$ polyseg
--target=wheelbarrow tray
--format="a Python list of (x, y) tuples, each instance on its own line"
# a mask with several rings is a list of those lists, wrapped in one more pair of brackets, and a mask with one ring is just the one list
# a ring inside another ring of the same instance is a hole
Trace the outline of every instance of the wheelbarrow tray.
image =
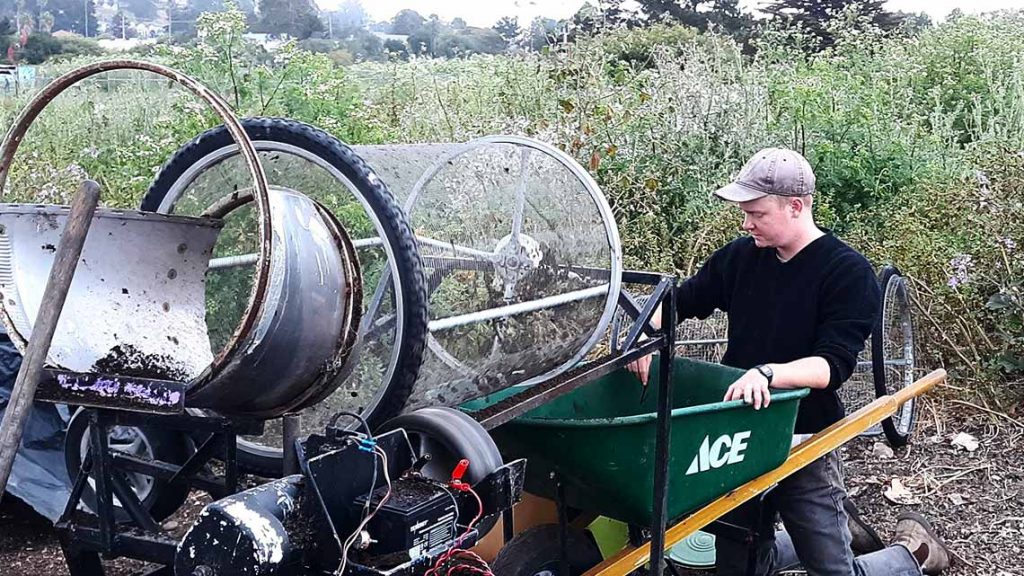
[[(490, 432), (506, 458), (527, 458), (526, 490), (553, 499), (556, 485), (552, 473), (563, 486), (566, 505), (637, 525), (648, 525), (652, 522), (656, 424), (658, 361), (652, 362), (651, 391), (642, 402), (637, 377), (625, 370), (616, 371), (532, 411)], [(756, 410), (740, 401), (721, 402), (727, 387), (743, 374), (743, 370), (679, 357), (674, 361), (668, 519), (677, 519), (750, 480), (784, 463), (790, 450), (799, 400), (808, 394), (807, 389), (772, 393), (770, 406)], [(515, 386), (464, 405), (465, 410), (481, 410), (523, 389)]]

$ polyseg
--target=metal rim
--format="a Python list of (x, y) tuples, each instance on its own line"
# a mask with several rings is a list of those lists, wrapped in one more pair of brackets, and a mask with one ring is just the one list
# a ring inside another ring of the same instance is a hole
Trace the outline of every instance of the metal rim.
[[(902, 378), (899, 382), (899, 390), (912, 385), (914, 378), (914, 340), (909, 301), (905, 279), (901, 275), (895, 274), (888, 279), (884, 288), (882, 325), (885, 332), (884, 339), (884, 356), (888, 357), (891, 331), (894, 320), (898, 323), (897, 331), (902, 338), (902, 359)], [(899, 411), (893, 417), (893, 423), (900, 434), (907, 434), (912, 426), (916, 404), (912, 399), (900, 407)]]
[[(243, 318), (225, 347), (218, 353), (200, 379), (219, 371), (248, 335), (260, 315), (268, 286), (272, 236), (268, 187), (265, 173), (248, 136), (224, 99), (194, 79), (168, 67), (149, 62), (132, 60), (111, 60), (82, 66), (59, 77), (42, 89), (17, 116), (0, 147), (0, 193), (1, 197), (16, 152), (33, 121), (51, 101), (69, 87), (83, 79), (105, 72), (123, 69), (131, 69), (151, 72), (165, 77), (183, 86), (205, 102), (217, 113), (241, 152), (252, 180), (257, 209), (260, 250), (256, 277)], [(27, 343), (14, 329), (5, 306), (0, 306), (0, 319), (7, 328), (13, 342), (23, 350)]]
[[(137, 428), (129, 426), (114, 426), (108, 435), (108, 444), (111, 450), (119, 452), (150, 461), (155, 460), (155, 453), (149, 439)], [(155, 481), (153, 477), (135, 472), (126, 472), (125, 476), (130, 488), (134, 491), (140, 502), (143, 501), (151, 495)], [(80, 442), (81, 463), (83, 464), (90, 451), (90, 427), (87, 426)], [(135, 439), (126, 446), (118, 442), (114, 435), (114, 431), (128, 431)], [(116, 494), (113, 494), (113, 502), (115, 506), (124, 508)], [(95, 491), (95, 479), (90, 475), (87, 480), (91, 488)]]
[[(346, 323), (338, 337), (337, 351), (333, 359), (334, 366), (329, 375), (322, 376), (318, 384), (309, 388), (306, 393), (296, 400), (290, 411), (308, 408), (333, 394), (337, 390), (336, 382), (343, 381), (354, 366), (353, 362), (356, 358), (353, 353), (359, 344), (363, 297), (362, 276), (355, 247), (347, 231), (330, 211), (319, 202), (313, 202), (342, 252), (342, 263), (346, 267), (345, 276), (350, 279), (347, 285), (347, 293), (339, 294), (343, 306), (347, 305), (344, 315)], [(375, 394), (373, 399), (379, 402), (379, 397)], [(381, 391), (386, 390), (388, 386), (382, 386)]]
[[(600, 340), (609, 326), (617, 306), (622, 274), (622, 260), (621, 243), (616, 224), (611, 208), (596, 182), (572, 157), (556, 147), (542, 141), (520, 136), (500, 135), (480, 138), (470, 141), (438, 159), (416, 182), (404, 206), (405, 212), (409, 215), (423, 189), (452, 160), (476, 148), (489, 144), (507, 144), (526, 147), (548, 155), (563, 165), (581, 182), (593, 201), (597, 206), (603, 222), (610, 251), (611, 268), (605, 307), (597, 326), (587, 341), (571, 359), (547, 372), (524, 381), (522, 385), (530, 385), (545, 381), (562, 373), (579, 363)], [(428, 332), (428, 346), (441, 348), (440, 343)], [(454, 368), (465, 369), (460, 361)]]
[[(395, 300), (396, 321), (395, 342), (387, 368), (381, 380), (381, 385), (372, 397), (367, 409), (379, 403), (386, 389), (386, 384), (393, 378), (400, 352), (398, 344), (403, 336), (404, 304), (402, 292), (398, 283), (394, 282), (398, 272), (393, 249), (389, 242), (383, 241), (385, 234), (382, 223), (358, 189), (341, 171), (321, 157), (303, 148), (289, 144), (270, 140), (252, 140), (251, 143), (258, 154), (262, 152), (281, 152), (298, 157), (323, 169), (344, 186), (358, 201), (373, 224), (388, 261), (387, 274), (382, 273), (378, 284), (378, 288), (386, 282), (391, 284)], [(236, 144), (222, 147), (204, 156), (197, 162), (189, 166), (168, 190), (158, 206), (157, 211), (164, 214), (172, 214), (176, 203), (203, 172), (239, 154)], [(362, 322), (359, 327), (360, 336), (374, 324)], [(379, 243), (370, 243), (367, 248), (376, 248)], [(368, 239), (357, 239), (352, 243), (359, 247), (359, 241)]]

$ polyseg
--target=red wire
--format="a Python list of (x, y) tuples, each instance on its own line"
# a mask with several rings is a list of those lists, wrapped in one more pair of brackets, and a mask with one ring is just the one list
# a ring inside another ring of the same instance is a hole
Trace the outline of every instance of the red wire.
[[(434, 566), (423, 575), (426, 576), (431, 576), (437, 572), (447, 562), (457, 553), (468, 555), (474, 560), (478, 561), (487, 567), (487, 563), (474, 553), (459, 548), (462, 542), (470, 532), (478, 521), (482, 518), (484, 510), (481, 498), (470, 486), (466, 485), (465, 491), (471, 493), (477, 501), (478, 505), (478, 512), (471, 522), (467, 526), (466, 531), (456, 539), (451, 548), (439, 557)], [(448, 569), (446, 576), (450, 576), (454, 570), (461, 568), (482, 576), (493, 576), (488, 566), (486, 570), (462, 564), (458, 564)]]

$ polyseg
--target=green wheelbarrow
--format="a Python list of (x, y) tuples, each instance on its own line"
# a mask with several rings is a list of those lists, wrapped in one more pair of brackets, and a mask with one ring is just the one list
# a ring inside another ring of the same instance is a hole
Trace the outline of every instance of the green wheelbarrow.
[[(553, 476), (563, 485), (565, 505), (636, 525), (649, 525), (652, 521), (657, 397), (653, 393), (642, 399), (636, 376), (620, 369), (490, 432), (506, 458), (528, 458), (526, 489), (538, 495), (555, 498)], [(805, 390), (777, 392), (766, 409), (756, 410), (740, 401), (722, 402), (727, 387), (743, 374), (743, 370), (678, 357), (674, 362), (668, 519), (676, 519), (783, 463), (789, 454), (799, 400), (809, 393)], [(481, 410), (522, 389), (514, 387), (463, 405), (469, 411)], [(651, 382), (657, 382), (659, 362), (652, 362)]]
[[(945, 371), (937, 369), (894, 394), (879, 398), (790, 449), (799, 400), (809, 392), (804, 390), (773, 393), (770, 407), (756, 411), (740, 402), (720, 402), (728, 386), (740, 376), (742, 371), (689, 359), (675, 359), (673, 367), (673, 399), (668, 491), (668, 523), (661, 543), (667, 549), (826, 454), (897, 411), (906, 402), (921, 395), (946, 379)], [(508, 457), (528, 457), (526, 490), (549, 497), (556, 493), (552, 475), (560, 482), (565, 505), (639, 526), (650, 525), (653, 515), (656, 397), (641, 401), (636, 378), (622, 369), (559, 398), (490, 432)], [(650, 555), (650, 542), (636, 546), (629, 544), (595, 566), (591, 563), (581, 566), (586, 576), (625, 576), (645, 564)], [(514, 388), (464, 405), (464, 410), (482, 410), (516, 392)], [(656, 382), (658, 362), (653, 362), (651, 380)]]

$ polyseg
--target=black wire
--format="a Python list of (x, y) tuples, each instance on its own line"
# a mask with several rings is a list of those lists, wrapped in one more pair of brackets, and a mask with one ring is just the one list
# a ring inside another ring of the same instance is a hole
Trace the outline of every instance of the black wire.
[(374, 438), (370, 428), (365, 418), (359, 414), (349, 411), (342, 410), (336, 413), (332, 418), (328, 426), (333, 428), (341, 416), (347, 416), (355, 418), (361, 423), (365, 430), (368, 438)]

